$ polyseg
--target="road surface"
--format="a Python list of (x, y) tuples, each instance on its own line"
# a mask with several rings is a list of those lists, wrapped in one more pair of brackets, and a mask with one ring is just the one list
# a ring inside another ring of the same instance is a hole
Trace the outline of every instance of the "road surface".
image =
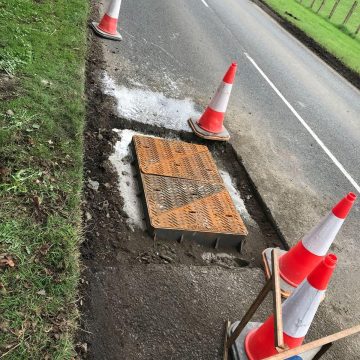
[[(108, 64), (105, 69), (119, 86), (130, 88), (141, 87), (153, 92), (162, 92), (167, 98), (190, 99), (201, 109), (207, 104), (232, 60), (238, 62), (238, 71), (225, 122), (232, 136), (231, 142), (244, 164), (254, 183), (288, 243), (292, 245), (306, 232), (348, 191), (360, 192), (360, 96), (357, 90), (287, 32), (251, 1), (241, 0), (152, 0), (124, 1), (121, 9), (119, 29), (124, 39), (122, 43), (108, 42), (106, 46)], [(359, 200), (337, 238), (333, 249), (339, 257), (339, 264), (328, 295), (332, 311), (328, 315), (334, 325), (333, 329), (324, 328), (324, 336), (328, 331), (350, 326), (360, 320), (360, 305), (359, 296), (360, 280), (359, 217)], [(344, 347), (338, 346), (338, 354), (345, 350), (349, 360), (360, 353), (359, 339), (354, 339)]]

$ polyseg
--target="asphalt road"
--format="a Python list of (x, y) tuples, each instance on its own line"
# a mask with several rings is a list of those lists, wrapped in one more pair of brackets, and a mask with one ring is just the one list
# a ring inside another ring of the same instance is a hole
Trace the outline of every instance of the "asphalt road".
[[(121, 8), (120, 29), (124, 39), (122, 43), (109, 42), (107, 46), (109, 65), (106, 70), (115, 78), (117, 83), (130, 87), (143, 86), (153, 91), (161, 91), (168, 97), (193, 99), (201, 108), (205, 106), (232, 60), (238, 62), (238, 71), (225, 123), (232, 136), (231, 142), (243, 161), (254, 182), (288, 243), (293, 244), (305, 233), (347, 192), (360, 190), (360, 95), (356, 89), (283, 29), (251, 1), (241, 0), (152, 0), (124, 1)], [(334, 329), (349, 326), (360, 320), (359, 290), (360, 286), (359, 213), (359, 200), (339, 235), (333, 248), (341, 260), (328, 295), (332, 302)], [(345, 350), (354, 356), (359, 353), (359, 341), (354, 340)]]

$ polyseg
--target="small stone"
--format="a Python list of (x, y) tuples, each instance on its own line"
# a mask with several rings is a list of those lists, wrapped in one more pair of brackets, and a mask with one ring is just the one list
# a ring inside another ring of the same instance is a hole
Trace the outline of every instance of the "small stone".
[(53, 84), (48, 80), (42, 79), (41, 82), (42, 85), (46, 86), (50, 86)]
[(89, 188), (93, 189), (94, 191), (98, 191), (99, 187), (99, 185), (100, 185), (98, 181), (95, 181), (90, 179), (89, 178), (88, 183)]
[(173, 263), (173, 259), (172, 258), (168, 256), (163, 254), (159, 254), (159, 257), (166, 261), (167, 262), (171, 263), (172, 261)]
[(99, 133), (98, 136), (98, 140), (102, 140), (103, 138), (102, 134)]
[(92, 218), (91, 214), (88, 212), (86, 212), (85, 217), (86, 217), (86, 221), (90, 221)]
[(14, 112), (10, 109), (6, 111), (6, 114), (9, 116), (14, 116)]
[(47, 295), (46, 294), (46, 291), (43, 289), (39, 291), (38, 290), (37, 294), (43, 296)]

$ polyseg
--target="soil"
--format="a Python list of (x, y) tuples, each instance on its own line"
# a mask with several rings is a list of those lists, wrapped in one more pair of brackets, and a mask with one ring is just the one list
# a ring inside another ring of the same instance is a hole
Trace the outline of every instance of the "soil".
[[(241, 162), (236, 156), (230, 144), (209, 142), (197, 139), (192, 133), (173, 131), (120, 118), (114, 112), (114, 103), (112, 98), (104, 94), (101, 88), (100, 75), (105, 66), (100, 42), (90, 31), (86, 86), (87, 102), (87, 120), (85, 134), (84, 200), (83, 204), (85, 237), (81, 250), (82, 262), (84, 266), (82, 277), (82, 317), (78, 339), (79, 357), (90, 359), (136, 359), (155, 358), (190, 359), (198, 343), (200, 351), (205, 351), (203, 359), (213, 359), (220, 356), (222, 323), (227, 314), (242, 310), (237, 297), (243, 297), (244, 287), (252, 300), (263, 283), (261, 267), (261, 251), (269, 246), (281, 246), (279, 237), (262, 206)], [(214, 249), (186, 242), (180, 244), (174, 241), (154, 240), (145, 231), (131, 228), (127, 223), (127, 215), (123, 210), (123, 200), (118, 190), (118, 176), (108, 159), (118, 138), (113, 128), (128, 129), (151, 135), (171, 137), (207, 145), (220, 169), (226, 170), (237, 183), (237, 188), (245, 202), (248, 211), (257, 224), (249, 230), (246, 244), (241, 254), (235, 249)], [(208, 336), (219, 342), (212, 347), (206, 345), (207, 341), (199, 341), (201, 329), (210, 321)], [(170, 356), (165, 349), (175, 349), (177, 343), (182, 349)], [(180, 331), (178, 335), (170, 336), (172, 325)], [(99, 183), (98, 190), (88, 182), (95, 178)], [(217, 281), (219, 277), (232, 279), (231, 286), (223, 287), (231, 280)], [(177, 326), (171, 322), (172, 315), (177, 316)], [(202, 291), (194, 290), (193, 281), (198, 284)], [(242, 288), (234, 287), (234, 282), (243, 284)], [(152, 309), (157, 312), (159, 316), (155, 316)], [(210, 301), (217, 295), (216, 301)]]
[(275, 12), (268, 4), (261, 0), (251, 0), (260, 7), (275, 20), (288, 31), (305, 45), (318, 55), (322, 59), (330, 66), (345, 78), (352, 84), (360, 90), (360, 75), (348, 67), (340, 60), (333, 55), (327, 50), (310, 37), (303, 31), (290, 22), (284, 17)]
[(19, 95), (18, 82), (17, 78), (11, 75), (9, 75), (4, 72), (0, 72), (0, 100), (3, 101), (11, 100), (12, 99)]

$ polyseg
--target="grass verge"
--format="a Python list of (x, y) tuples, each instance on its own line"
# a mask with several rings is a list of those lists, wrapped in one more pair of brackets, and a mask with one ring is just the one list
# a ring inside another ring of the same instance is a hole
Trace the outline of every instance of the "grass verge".
[(86, 22), (88, 11), (88, 2), (84, 0), (8, 0), (0, 3), (0, 197), (0, 359), (71, 359), (75, 357), (73, 339), (76, 323), (76, 301), (79, 272), (78, 248), (81, 237), (81, 209), (83, 141), (82, 137), (85, 115), (84, 92), (84, 73), (86, 49)]
[(345, 32), (336, 25), (331, 23), (324, 17), (313, 12), (312, 10), (293, 0), (262, 0), (266, 3), (281, 16), (300, 29), (322, 46), (353, 71), (360, 73), (360, 65), (359, 61), (360, 51), (360, 40), (351, 36), (345, 31)]

